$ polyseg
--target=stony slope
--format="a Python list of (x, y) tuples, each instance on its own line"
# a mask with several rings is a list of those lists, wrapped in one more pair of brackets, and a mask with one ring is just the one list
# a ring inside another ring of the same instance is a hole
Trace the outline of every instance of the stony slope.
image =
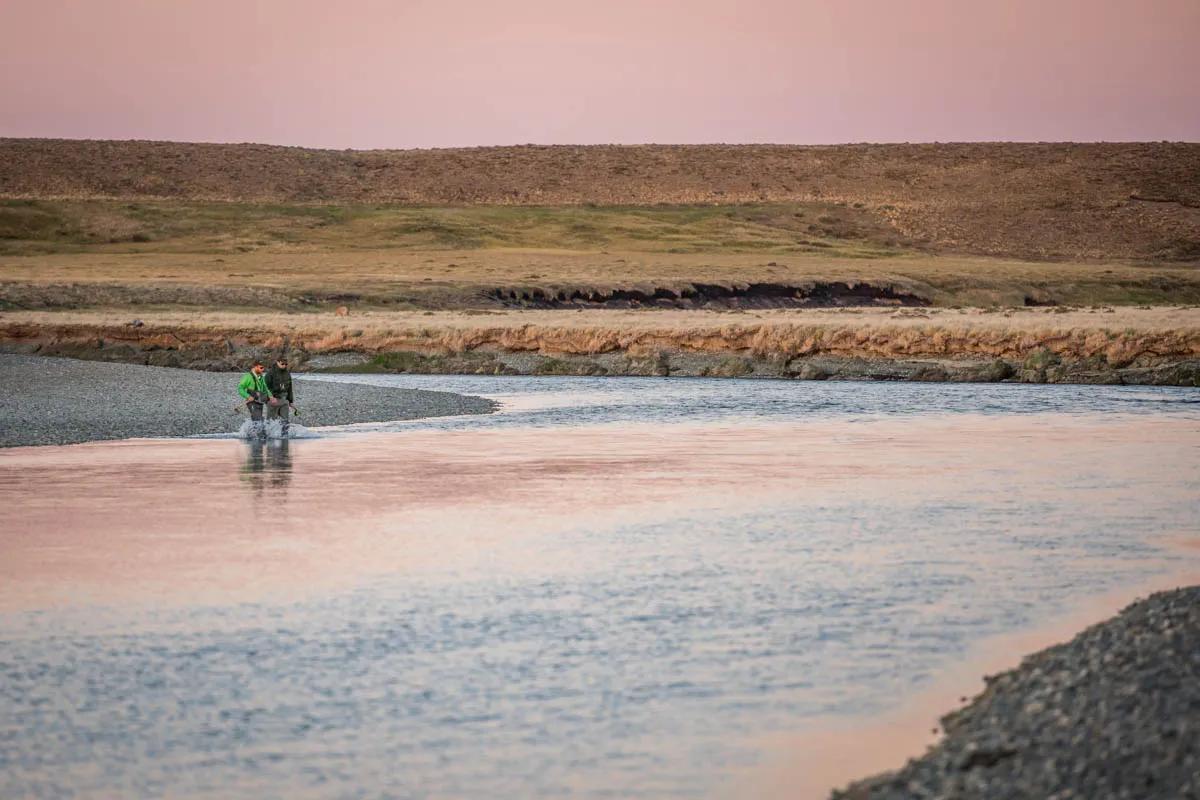
[(955, 798), (961, 800), (1119, 800), (1177, 800), (1200, 797), (1200, 587), (1194, 586), (1154, 595), (1125, 609), (1119, 616), (1090, 628), (1071, 641), (1028, 656), (1019, 668), (988, 679), (988, 688), (968, 706), (943, 718), (946, 738), (926, 754), (892, 773), (858, 783), (833, 796), (842, 800), (915, 800), (927, 798)]

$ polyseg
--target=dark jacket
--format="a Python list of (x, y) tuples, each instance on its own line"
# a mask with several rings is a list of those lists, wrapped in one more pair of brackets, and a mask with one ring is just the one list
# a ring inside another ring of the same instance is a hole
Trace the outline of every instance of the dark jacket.
[(288, 403), (294, 402), (292, 380), (289, 369), (281, 369), (276, 365), (272, 364), (265, 373), (265, 380), (272, 397), (279, 398), (286, 398)]

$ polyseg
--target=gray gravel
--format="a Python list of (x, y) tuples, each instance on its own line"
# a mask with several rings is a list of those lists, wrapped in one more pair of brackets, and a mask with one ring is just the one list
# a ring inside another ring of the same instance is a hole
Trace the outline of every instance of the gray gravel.
[(942, 719), (946, 736), (940, 744), (896, 772), (863, 781), (833, 797), (857, 800), (905, 800), (916, 798), (1079, 800), (1197, 800), (1200, 796), (1200, 586), (1156, 594), (1125, 609), (1120, 615), (1086, 630), (1070, 642), (1031, 655), (1016, 669), (988, 679), (989, 687), (967, 707)]
[[(234, 414), (239, 373), (218, 373), (114, 363), (0, 354), (0, 446), (63, 444), (134, 437), (179, 436), (236, 431), (248, 414)], [(387, 421), (449, 415), (491, 412), (495, 407), (493, 401), (450, 393), (299, 380), (295, 382), (296, 404), (303, 414), (296, 421), (307, 426)]]

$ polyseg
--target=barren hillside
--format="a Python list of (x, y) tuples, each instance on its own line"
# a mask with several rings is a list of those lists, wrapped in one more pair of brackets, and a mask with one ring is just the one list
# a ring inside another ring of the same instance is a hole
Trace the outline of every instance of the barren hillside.
[(537, 146), (405, 151), (329, 151), (247, 144), (231, 145), (137, 142), (0, 139), (0, 198), (41, 198), (410, 205), (650, 206), (660, 204), (826, 203), (859, 210), (893, 229), (898, 239), (928, 250), (1039, 259), (1200, 261), (1200, 143), (1106, 144), (964, 144), (803, 146)]

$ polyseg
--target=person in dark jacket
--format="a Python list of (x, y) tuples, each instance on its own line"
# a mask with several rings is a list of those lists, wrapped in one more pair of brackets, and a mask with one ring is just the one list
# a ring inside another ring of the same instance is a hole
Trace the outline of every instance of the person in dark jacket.
[(267, 409), (267, 420), (281, 419), (281, 434), (286, 437), (290, 426), (290, 412), (295, 410), (292, 379), (287, 358), (282, 356), (266, 371), (265, 378), (266, 384), (271, 396)]

